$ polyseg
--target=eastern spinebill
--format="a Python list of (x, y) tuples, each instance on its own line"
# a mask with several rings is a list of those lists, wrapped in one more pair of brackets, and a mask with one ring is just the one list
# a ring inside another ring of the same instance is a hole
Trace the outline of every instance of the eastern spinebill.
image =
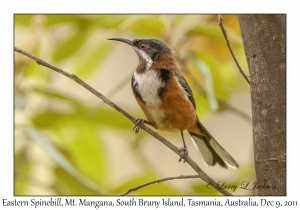
[(183, 141), (183, 147), (180, 149), (184, 151), (184, 162), (188, 155), (188, 150), (184, 139), (183, 132), (185, 129), (189, 132), (195, 145), (198, 149), (206, 164), (210, 166), (217, 164), (225, 168), (239, 168), (238, 164), (230, 155), (213, 137), (201, 123), (196, 113), (196, 106), (191, 89), (185, 79), (181, 74), (176, 64), (175, 59), (171, 50), (164, 42), (156, 39), (136, 39), (132, 41), (127, 39), (119, 38), (111, 38), (107, 40), (113, 40), (126, 43), (132, 47), (138, 55), (139, 61), (137, 68), (132, 77), (131, 86), (136, 100), (146, 116), (147, 120), (138, 118), (134, 121), (135, 125), (134, 129), (137, 133), (144, 122), (145, 123), (163, 131), (176, 132), (180, 131)]

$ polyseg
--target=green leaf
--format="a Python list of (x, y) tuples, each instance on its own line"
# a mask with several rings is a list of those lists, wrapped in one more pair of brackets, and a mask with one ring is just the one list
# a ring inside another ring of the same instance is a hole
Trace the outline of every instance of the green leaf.
[(54, 171), (56, 177), (55, 182), (53, 187), (61, 194), (59, 195), (70, 195), (68, 196), (77, 195), (81, 196), (94, 195), (99, 195), (99, 192), (96, 191), (84, 185), (71, 175), (65, 170), (61, 167), (56, 167)]
[(48, 111), (46, 112), (36, 113), (32, 116), (31, 120), (33, 124), (37, 127), (41, 128), (45, 128), (53, 125), (62, 118), (65, 114), (65, 113), (54, 111)]
[(25, 176), (29, 173), (31, 166), (27, 156), (25, 152), (22, 150), (21, 152), (17, 153), (15, 153), (14, 160), (14, 195), (24, 195), (24, 192), (26, 189), (28, 181), (28, 176)]
[(192, 28), (188, 31), (186, 35), (191, 36), (189, 35), (206, 36), (211, 38), (215, 38), (219, 39), (223, 37), (221, 30), (217, 24), (207, 24), (201, 23), (196, 26)]
[[(68, 152), (69, 159), (77, 169), (87, 177), (100, 185), (102, 185), (106, 177), (106, 169), (105, 154), (104, 147), (101, 140), (98, 135), (98, 129), (99, 131), (98, 123), (91, 121), (87, 115), (87, 112), (75, 112), (67, 113), (52, 111), (45, 111), (47, 112), (42, 112), (33, 116), (32, 121), (34, 125), (39, 127), (44, 128), (48, 127), (56, 137), (60, 141), (56, 141)], [(80, 109), (82, 111), (85, 109)]]
[(46, 136), (42, 135), (40, 132), (33, 128), (27, 128), (26, 131), (27, 135), (33, 140), (40, 146), (41, 146), (50, 157), (73, 177), (79, 182), (83, 185), (87, 186), (86, 187), (91, 189), (99, 194), (108, 194), (108, 193), (105, 189), (101, 188), (94, 182), (82, 175), (68, 160), (49, 140)]
[[(48, 82), (49, 74), (50, 76), (52, 72), (48, 71), (44, 69), (34, 61), (30, 59), (27, 59), (23, 65), (18, 68), (21, 68), (24, 73), (25, 77), (28, 77), (36, 79), (40, 82)], [(34, 49), (31, 49), (31, 53), (37, 56), (40, 56), (40, 46), (38, 45), (36, 45)]]
[(62, 101), (66, 102), (70, 104), (74, 105), (74, 106), (79, 108), (83, 106), (81, 102), (82, 101), (80, 101), (76, 99), (59, 92), (56, 91), (50, 88), (42, 86), (36, 86), (32, 88), (33, 93), (34, 92), (43, 95), (41, 96), (51, 100)]
[(53, 60), (55, 61), (59, 61), (64, 59), (70, 56), (78, 50), (82, 45), (86, 39), (87, 38), (87, 34), (85, 30), (77, 30), (75, 28), (71, 35), (66, 37), (65, 41), (62, 42), (55, 47), (53, 53)]
[(31, 25), (32, 15), (23, 15), (15, 14), (14, 16), (14, 20), (15, 24), (30, 25)]
[(52, 135), (56, 136), (55, 140), (67, 153), (68, 160), (72, 163), (73, 166), (81, 172), (84, 176), (98, 184), (102, 186), (106, 178), (106, 156), (104, 147), (102, 141), (99, 137), (98, 132), (99, 128), (98, 124), (92, 121), (85, 116), (86, 118), (82, 117), (76, 112), (66, 114), (64, 113), (58, 113), (51, 111), (53, 112), (49, 112), (41, 113), (38, 117), (34, 118), (33, 122), (40, 122), (36, 119), (41, 119), (48, 117), (55, 116), (55, 122), (52, 123), (50, 129)]
[(161, 19), (153, 17), (147, 16), (146, 17), (142, 16), (143, 17), (139, 18), (129, 25), (127, 28), (128, 29), (135, 34), (138, 35), (153, 37), (160, 37), (162, 33), (166, 28), (166, 23)]
[(110, 127), (112, 127), (122, 129), (129, 129), (133, 127), (133, 123), (128, 119), (121, 114), (115, 110), (109, 107), (105, 107), (105, 105), (103, 105), (97, 108), (96, 107), (96, 111), (89, 111), (88, 115), (85, 115), (86, 119), (96, 124), (103, 125)]
[(215, 96), (214, 89), (214, 83), (212, 78), (211, 71), (208, 65), (199, 57), (194, 54), (190, 53), (189, 56), (191, 60), (204, 77), (205, 81), (205, 87), (206, 95), (210, 104), (210, 107), (212, 111), (214, 111), (218, 109), (218, 104), (217, 100)]
[[(216, 98), (219, 98), (225, 100), (230, 96), (230, 90), (231, 90), (228, 82), (223, 76), (223, 74), (228, 74), (232, 73), (232, 70), (225, 64), (227, 63), (218, 63), (213, 55), (208, 53), (199, 53), (197, 56), (203, 61), (207, 64), (210, 69), (212, 77), (213, 77), (213, 87)], [(231, 75), (232, 78), (235, 75)]]
[(74, 74), (81, 78), (86, 78), (91, 75), (96, 71), (99, 70), (99, 67), (112, 49), (111, 45), (107, 42), (102, 42), (101, 44), (97, 44), (88, 49), (87, 48), (85, 53), (80, 55), (73, 63)]
[(193, 94), (196, 105), (196, 111), (198, 116), (203, 116), (207, 115), (210, 111), (210, 107), (208, 99), (202, 94), (197, 92), (198, 91), (194, 91)]
[(71, 22), (75, 24), (82, 25), (86, 25), (90, 23), (90, 21), (82, 16), (80, 15), (71, 15), (67, 14), (61, 15), (54, 14), (56, 15), (49, 14), (44, 16), (46, 17), (45, 27), (46, 26), (52, 26), (58, 24), (66, 23)]
[[(213, 40), (219, 42), (225, 43), (225, 39), (223, 34), (217, 22), (213, 23), (201, 22), (196, 26), (187, 31), (186, 35), (189, 36), (194, 36), (192, 35), (199, 36), (203, 36)], [(242, 41), (241, 37), (232, 30), (229, 27), (228, 29), (225, 25), (226, 33), (230, 42), (233, 46), (237, 46), (236, 45), (240, 46), (242, 45)]]
[(39, 93), (44, 100), (48, 100), (50, 104), (59, 104), (61, 107), (66, 105), (71, 109), (67, 112), (58, 111), (54, 110), (43, 110), (35, 112), (31, 115), (31, 120), (34, 125), (40, 128), (45, 128), (50, 126), (54, 126), (57, 122), (61, 122), (65, 123), (64, 127), (71, 122), (72, 123), (74, 119), (92, 123), (95, 125), (104, 125), (111, 126), (119, 128), (130, 128), (131, 124), (129, 120), (124, 117), (119, 113), (103, 104), (96, 107), (92, 104), (85, 104), (80, 100), (61, 93), (53, 89), (49, 88), (41, 87), (38, 86), (31, 89), (34, 93)]
[(83, 122), (79, 119), (80, 120), (72, 120), (74, 124), (75, 129), (77, 129), (76, 133), (72, 139), (64, 144), (65, 148), (68, 149), (73, 165), (86, 177), (98, 184), (104, 186), (107, 175), (106, 170), (107, 164), (106, 166), (107, 161), (104, 146), (102, 142), (105, 140), (101, 140), (97, 134), (97, 127), (92, 124), (93, 123), (87, 122)]
[(98, 108), (94, 109), (91, 107), (86, 106), (82, 104), (82, 105), (71, 102), (71, 106), (75, 104), (73, 111), (65, 112), (51, 110), (47, 110), (39, 112), (35, 112), (31, 117), (32, 123), (37, 127), (41, 128), (45, 128), (53, 126), (59, 127), (60, 125), (65, 129), (70, 123), (74, 127), (73, 121), (78, 120), (84, 122), (88, 122), (96, 126), (104, 126), (116, 128), (121, 129), (128, 129), (132, 128), (133, 124), (128, 119), (123, 116), (118, 112), (109, 107), (101, 106)]
[(86, 28), (88, 27), (97, 26), (97, 28), (116, 28), (123, 22), (128, 18), (131, 16), (127, 15), (46, 15), (47, 20), (46, 22), (46, 26), (51, 26), (57, 24), (72, 22)]
[(92, 18), (92, 19), (97, 26), (104, 28), (116, 28), (127, 19), (131, 16), (127, 15), (88, 15), (87, 18)]

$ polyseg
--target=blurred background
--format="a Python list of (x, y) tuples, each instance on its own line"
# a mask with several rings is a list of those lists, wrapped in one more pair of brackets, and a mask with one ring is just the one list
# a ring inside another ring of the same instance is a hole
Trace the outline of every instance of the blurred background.
[[(224, 169), (219, 166), (209, 167), (205, 165), (189, 138), (189, 134), (185, 133), (189, 154), (210, 177), (226, 186), (237, 186), (237, 190), (228, 189), (233, 195), (250, 195), (255, 193), (250, 190), (239, 189), (243, 181), (250, 182), (255, 180), (252, 143), (250, 88), (240, 73), (230, 53), (218, 24), (218, 15), (14, 15), (15, 46), (32, 53), (42, 59), (70, 73), (75, 74), (94, 88), (135, 117), (146, 118), (134, 99), (130, 85), (131, 77), (138, 63), (138, 59), (133, 49), (127, 44), (105, 40), (109, 38), (118, 37), (130, 39), (145, 38), (157, 38), (167, 43), (174, 52), (178, 66), (192, 88), (200, 120), (218, 141), (239, 163), (240, 169)], [(187, 164), (179, 163), (177, 155), (157, 140), (142, 130), (137, 135), (132, 131), (133, 123), (75, 82), (49, 69), (38, 65), (32, 60), (15, 52), (14, 57), (15, 124), (14, 153), (14, 195), (117, 195), (123, 193), (128, 189), (156, 179), (182, 175), (194, 175), (197, 173)], [(133, 195), (221, 195), (214, 189), (208, 188), (206, 183), (199, 179), (181, 179), (151, 185), (130, 194)], [(248, 75), (248, 71), (237, 17), (233, 15), (223, 15), (223, 20), (231, 45), (240, 64)], [(178, 147), (182, 147), (182, 141), (179, 133), (158, 132)]]

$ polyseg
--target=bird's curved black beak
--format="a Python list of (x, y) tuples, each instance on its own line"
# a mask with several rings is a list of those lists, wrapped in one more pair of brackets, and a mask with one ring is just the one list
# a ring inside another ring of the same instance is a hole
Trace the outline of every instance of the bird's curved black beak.
[(106, 40), (111, 40), (123, 42), (129, 44), (131, 47), (133, 43), (133, 41), (127, 39), (119, 38), (110, 38)]

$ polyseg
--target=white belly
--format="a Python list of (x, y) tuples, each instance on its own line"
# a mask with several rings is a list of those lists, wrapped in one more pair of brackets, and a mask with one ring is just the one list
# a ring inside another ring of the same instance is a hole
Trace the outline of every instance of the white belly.
[(157, 75), (157, 71), (151, 70), (146, 70), (143, 74), (139, 74), (135, 72), (134, 75), (135, 81), (138, 85), (138, 90), (142, 98), (146, 104), (149, 114), (151, 118), (158, 127), (159, 129), (159, 125), (162, 120), (165, 116), (165, 114), (162, 108), (162, 102), (159, 96), (158, 95), (158, 89), (164, 86), (164, 85)]

